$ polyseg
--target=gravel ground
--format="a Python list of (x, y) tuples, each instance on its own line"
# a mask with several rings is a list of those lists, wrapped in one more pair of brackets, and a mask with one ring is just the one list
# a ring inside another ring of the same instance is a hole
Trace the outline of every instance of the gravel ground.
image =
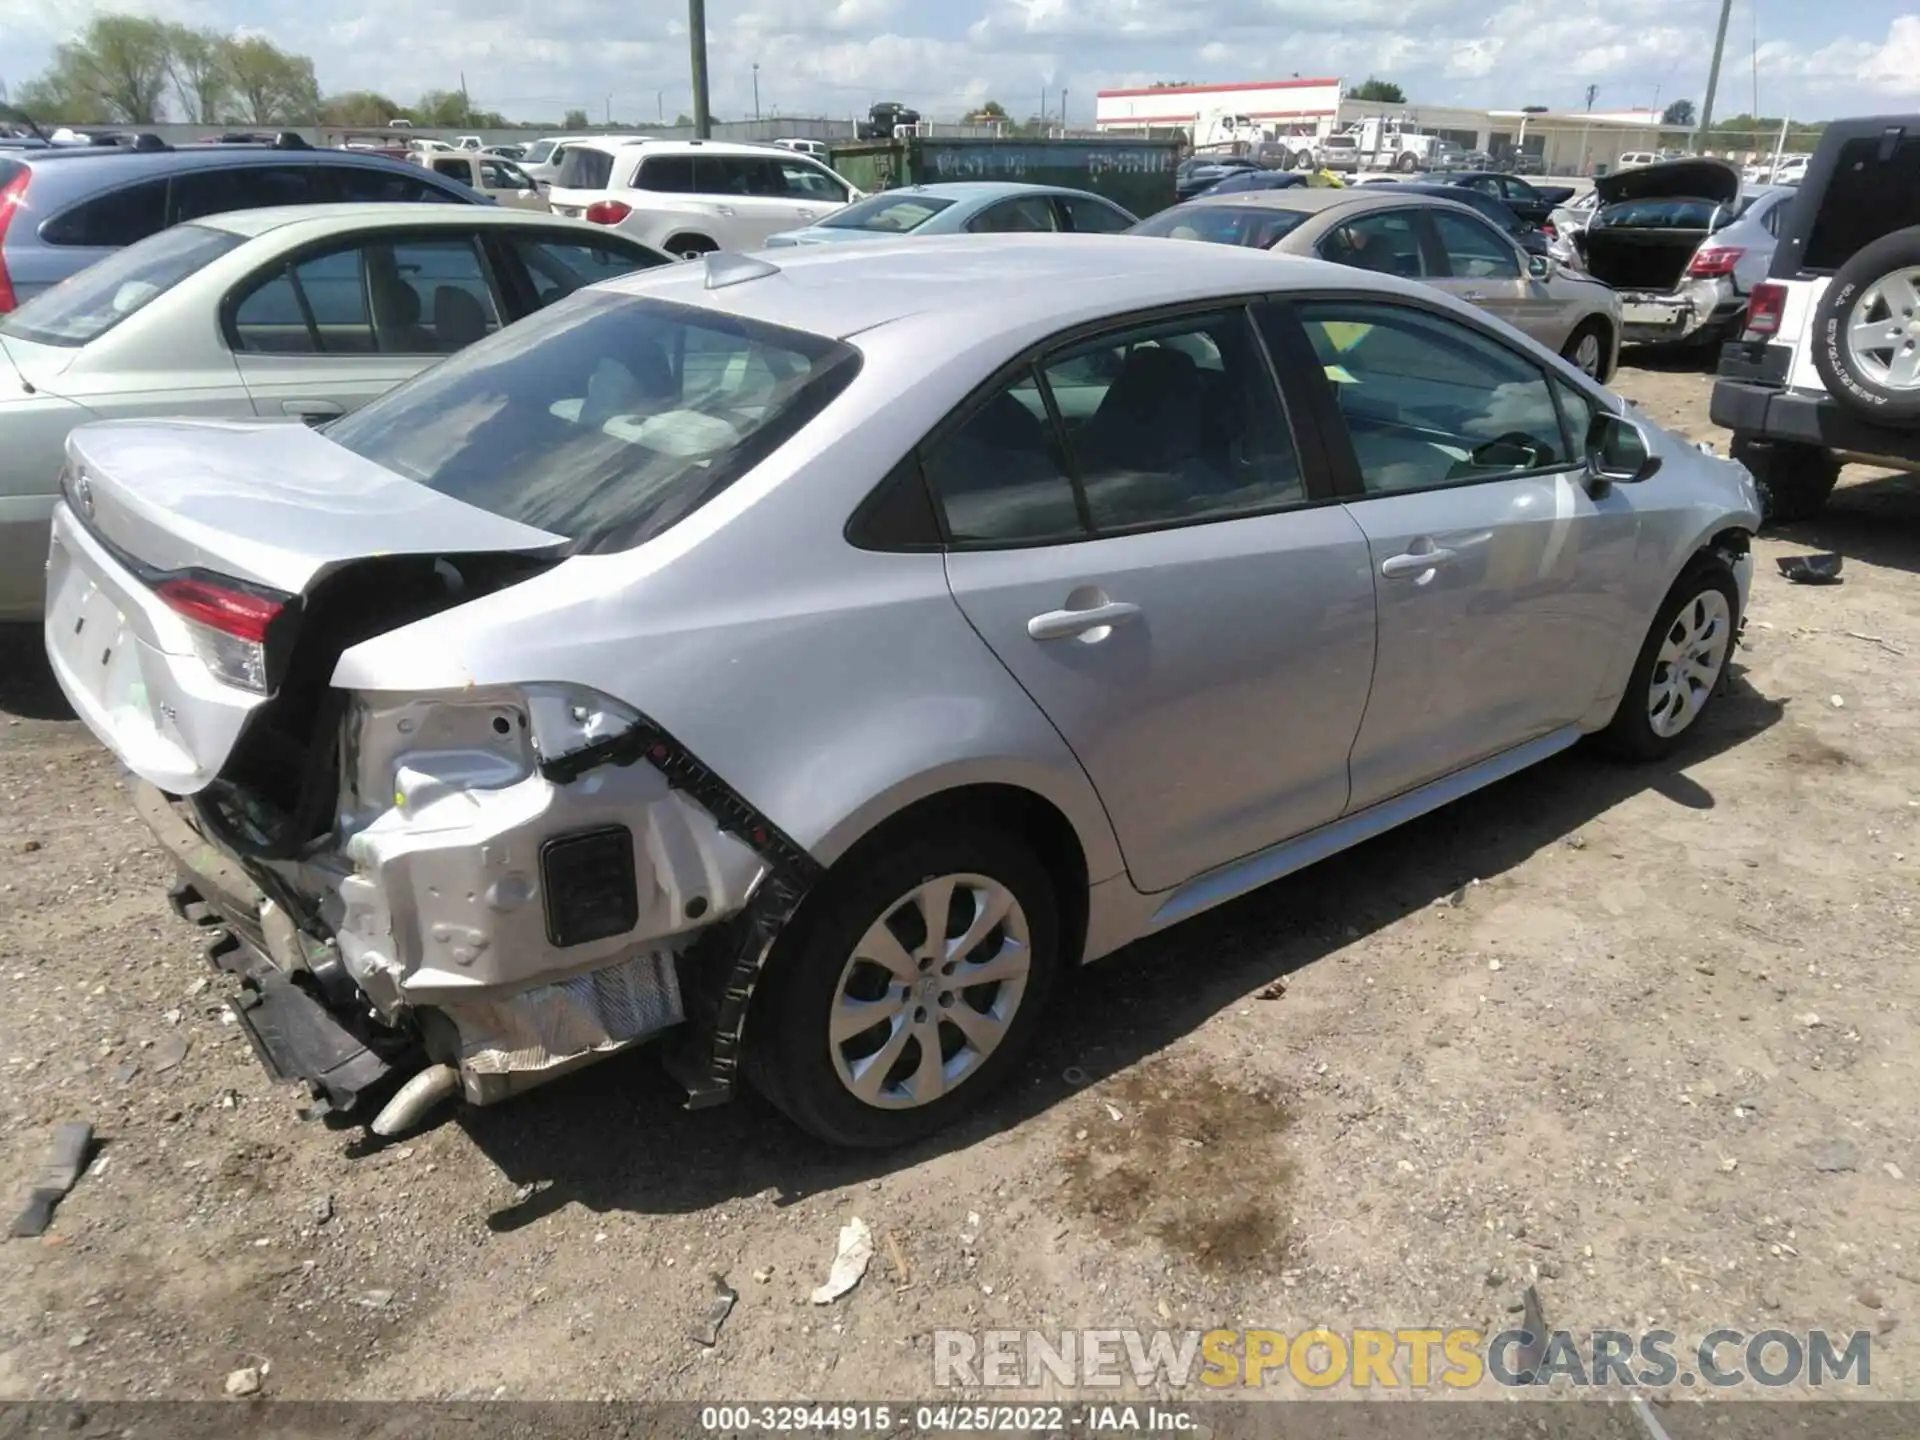
[[(114, 763), (66, 713), (27, 633), (0, 638), (0, 898), (0, 1169), (22, 1201), (59, 1121), (91, 1120), (102, 1146), (45, 1237), (0, 1246), (0, 1398), (217, 1398), (231, 1371), (254, 1366), (278, 1398), (927, 1397), (935, 1328), (1506, 1325), (1529, 1282), (1556, 1326), (1875, 1330), (1874, 1392), (1920, 1394), (1908, 1317), (1920, 1311), (1913, 911), (1920, 894), (1920, 774), (1909, 658), (1920, 645), (1920, 497), (1903, 482), (1850, 473), (1826, 520), (1761, 542), (1751, 623), (1733, 686), (1676, 767), (1621, 768), (1578, 751), (1100, 965), (1076, 979), (1032, 1062), (990, 1111), (925, 1147), (881, 1156), (826, 1153), (754, 1100), (691, 1116), (644, 1053), (390, 1146), (302, 1114), (298, 1094), (269, 1084), (222, 1008), (227, 987), (164, 903), (165, 867), (133, 817)], [(1679, 367), (1628, 369), (1617, 383), (1662, 422), (1706, 440), (1709, 377)], [(808, 1303), (853, 1215), (871, 1225), (877, 1254), (860, 1288), (828, 1307)], [(1811, 547), (1846, 555), (1844, 585), (1790, 587), (1773, 561)], [(714, 1347), (693, 1341), (718, 1273), (740, 1293)]]

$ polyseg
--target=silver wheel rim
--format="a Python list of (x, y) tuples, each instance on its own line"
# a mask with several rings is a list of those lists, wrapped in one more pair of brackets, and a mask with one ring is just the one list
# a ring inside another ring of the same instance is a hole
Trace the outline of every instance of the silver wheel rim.
[(858, 1100), (879, 1109), (912, 1109), (932, 1103), (970, 1079), (1004, 1040), (1023, 999), (1030, 972), (1030, 935), (1026, 915), (1008, 887), (986, 876), (961, 873), (929, 878), (888, 906), (856, 945), (840, 976), (829, 1017), (829, 1047), (839, 1080)]
[(1597, 376), (1600, 362), (1600, 342), (1597, 336), (1590, 333), (1581, 337), (1575, 348), (1574, 362), (1581, 371), (1589, 376)]
[(1906, 391), (1920, 389), (1920, 269), (1908, 269), (1886, 274), (1865, 289), (1848, 314), (1846, 344), (1853, 367), (1864, 380), (1889, 390)]
[(1731, 610), (1725, 597), (1716, 588), (1701, 591), (1684, 605), (1670, 625), (1657, 652), (1648, 694), (1649, 722), (1655, 736), (1670, 738), (1689, 728), (1705, 706), (1725, 664), (1731, 632)]

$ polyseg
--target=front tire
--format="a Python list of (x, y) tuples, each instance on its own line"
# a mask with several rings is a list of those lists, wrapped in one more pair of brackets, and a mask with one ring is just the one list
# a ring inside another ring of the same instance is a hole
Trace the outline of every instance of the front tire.
[(1409, 174), (1415, 172), (1418, 167), (1418, 158), (1412, 152), (1406, 152), (1397, 157), (1394, 168), (1400, 172)]
[(754, 1087), (804, 1129), (829, 1143), (863, 1148), (916, 1142), (950, 1123), (985, 1098), (1017, 1062), (1038, 1028), (1059, 966), (1059, 906), (1048, 869), (1025, 842), (988, 824), (934, 819), (918, 838), (866, 846), (843, 858), (771, 957), (748, 1035), (747, 1070)]
[(1753, 475), (1762, 498), (1763, 520), (1777, 525), (1812, 518), (1823, 509), (1837, 482), (1841, 464), (1832, 452), (1810, 444), (1782, 441), (1762, 441), (1736, 435), (1729, 450), (1732, 458), (1746, 466)]
[(1688, 569), (1669, 592), (1635, 660), (1630, 679), (1609, 726), (1598, 737), (1603, 747), (1624, 758), (1643, 761), (1660, 760), (1674, 752), (1697, 725), (1715, 697), (1732, 654), (1739, 618), (1739, 592), (1734, 576), (1722, 561), (1701, 559)]

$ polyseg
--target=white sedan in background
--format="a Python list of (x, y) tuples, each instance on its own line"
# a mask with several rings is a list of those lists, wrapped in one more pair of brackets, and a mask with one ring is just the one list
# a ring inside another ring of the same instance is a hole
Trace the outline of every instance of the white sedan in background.
[(669, 257), (625, 237), (550, 215), (488, 207), (370, 204), (270, 208), (210, 217), (175, 227), (117, 252), (0, 318), (0, 621), (38, 619), (42, 609), (48, 531), (67, 434), (75, 425), (99, 419), (163, 416), (298, 418), (314, 424), (344, 414), (436, 361), (584, 285), (660, 263)]

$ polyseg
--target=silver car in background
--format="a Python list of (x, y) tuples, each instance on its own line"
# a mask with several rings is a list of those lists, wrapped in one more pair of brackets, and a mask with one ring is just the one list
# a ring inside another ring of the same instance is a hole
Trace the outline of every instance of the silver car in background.
[(1137, 225), (1129, 234), (1220, 243), (1321, 258), (1358, 269), (1421, 281), (1497, 316), (1603, 382), (1616, 366), (1621, 327), (1619, 303), (1609, 287), (1571, 272), (1546, 255), (1530, 255), (1468, 205), (1430, 193), (1415, 193), (1395, 184), (1337, 189), (1307, 189), (1203, 197), (1162, 211)]
[(835, 1143), (886, 1144), (921, 1137), (984, 1097), (1050, 1023), (1045, 1002), (1061, 974), (1597, 735), (1629, 757), (1666, 756), (1695, 730), (1727, 666), (1747, 594), (1757, 499), (1748, 473), (1652, 426), (1555, 354), (1433, 287), (1311, 261), (1110, 236), (942, 237), (712, 258), (609, 282), (561, 300), (325, 428), (198, 420), (101, 424), (74, 432), (54, 527), (45, 640), (58, 681), (85, 723), (142, 779), (136, 803), (181, 867), (180, 911), (220, 930), (219, 961), (246, 977), (238, 1014), (274, 1068), (345, 1106), (404, 1076), (373, 1129), (394, 1134), (455, 1093), (491, 1102), (654, 1036), (696, 1104), (724, 1099), (744, 1077), (811, 1132)]

